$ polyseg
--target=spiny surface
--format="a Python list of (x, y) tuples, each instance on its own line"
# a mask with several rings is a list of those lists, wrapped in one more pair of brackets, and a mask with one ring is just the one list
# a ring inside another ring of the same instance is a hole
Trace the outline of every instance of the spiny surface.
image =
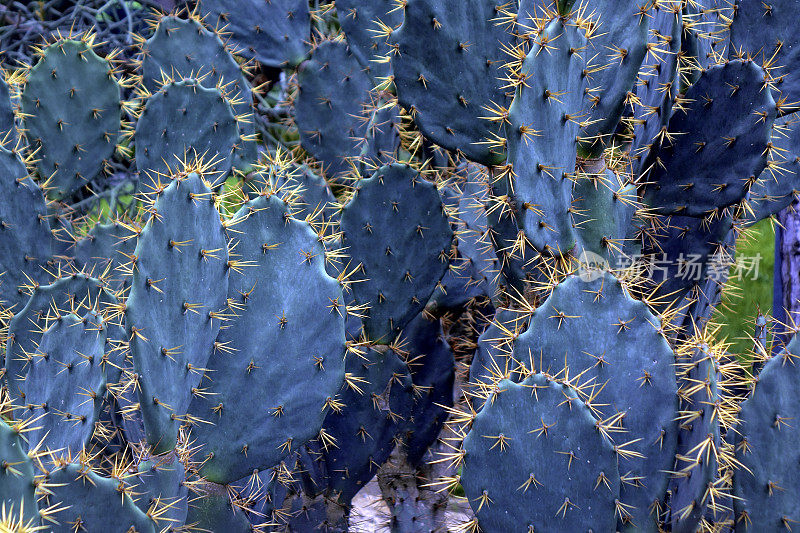
[(96, 54), (90, 45), (83, 41), (63, 40), (46, 47), (41, 58), (28, 74), (21, 100), (27, 139), (36, 155), (39, 174), (43, 180), (50, 179), (51, 194), (57, 198), (68, 197), (98, 175), (115, 150), (121, 124), (120, 88), (107, 61)]
[(152, 216), (139, 236), (135, 252), (137, 259), (126, 309), (126, 326), (130, 335), (134, 365), (139, 381), (139, 396), (148, 443), (154, 447), (154, 454), (169, 451), (174, 447), (181, 418), (186, 414), (194, 388), (198, 386), (222, 322), (221, 310), (225, 307), (228, 287), (228, 252), (226, 239), (211, 192), (200, 176), (192, 174), (184, 179), (175, 180), (159, 194), (152, 207)]
[(487, 165), (501, 164), (505, 154), (483, 143), (499, 134), (492, 122), (483, 119), (491, 109), (507, 105), (506, 89), (502, 88), (502, 63), (506, 57), (502, 47), (510, 45), (513, 39), (498, 19), (501, 15), (496, 0), (479, 0), (472, 2), (457, 0), (409, 0), (403, 3), (405, 7), (405, 19), (402, 26), (392, 34), (390, 41), (393, 47), (392, 64), (394, 79), (400, 104), (413, 112), (415, 122), (422, 132), (434, 142), (450, 150), (462, 152), (468, 159)]
[(369, 315), (363, 320), (366, 337), (375, 342), (390, 343), (396, 335), (424, 306), (447, 269), (447, 255), (450, 249), (453, 233), (435, 185), (426, 181), (414, 170), (406, 165), (396, 164), (380, 168), (371, 178), (361, 181), (354, 197), (344, 206), (341, 219), (344, 245), (353, 259), (354, 265), (362, 264), (357, 274), (365, 280), (353, 284), (353, 292), (358, 303), (369, 305)]
[(181, 162), (191, 161), (196, 155), (209, 165), (208, 171), (217, 171), (221, 182), (232, 166), (234, 148), (239, 138), (238, 126), (231, 105), (217, 89), (204, 87), (195, 79), (183, 79), (163, 86), (158, 92), (147, 99), (136, 126), (135, 139), (137, 148), (136, 163), (140, 179), (140, 190), (146, 193), (150, 192), (176, 170), (180, 170)]
[(107, 330), (105, 322), (97, 312), (91, 311), (81, 317), (70, 313), (54, 320), (51, 326), (43, 333), (26, 378), (21, 385), (27, 405), (26, 418), (32, 421), (32, 430), (26, 434), (32, 448), (38, 445), (43, 449), (67, 451), (76, 454), (83, 450), (94, 432), (106, 386), (106, 377), (103, 367)]
[(657, 531), (656, 517), (651, 515), (651, 505), (662, 498), (669, 480), (668, 472), (673, 463), (677, 432), (677, 387), (674, 368), (675, 357), (659, 326), (659, 322), (643, 302), (633, 300), (613, 275), (604, 273), (588, 282), (574, 275), (557, 286), (552, 293), (532, 315), (529, 328), (514, 342), (513, 355), (517, 361), (549, 373), (563, 372), (570, 377), (580, 376), (577, 387), (592, 400), (591, 405), (598, 418), (619, 431), (611, 433), (618, 453), (620, 474), (623, 478), (620, 498), (628, 512), (621, 515), (620, 527)]
[(489, 532), (518, 531), (613, 531), (616, 523), (615, 504), (620, 492), (620, 475), (617, 468), (617, 458), (611, 445), (596, 428), (596, 420), (574, 392), (548, 380), (543, 374), (536, 374), (519, 384), (502, 380), (493, 398), (487, 402), (475, 418), (463, 445), (465, 454), (461, 482), (482, 530)]
[(236, 259), (244, 265), (230, 273), (228, 299), (237, 316), (218, 335), (205, 377), (190, 406), (190, 414), (206, 422), (198, 424), (191, 433), (207, 458), (199, 472), (210, 481), (227, 484), (241, 478), (256, 469), (262, 470), (278, 463), (296, 448), (317, 435), (329, 406), (344, 380), (344, 301), (339, 284), (324, 271), (324, 248), (307, 223), (289, 217), (288, 207), (275, 196), (258, 198), (245, 205), (235, 216), (234, 232)]

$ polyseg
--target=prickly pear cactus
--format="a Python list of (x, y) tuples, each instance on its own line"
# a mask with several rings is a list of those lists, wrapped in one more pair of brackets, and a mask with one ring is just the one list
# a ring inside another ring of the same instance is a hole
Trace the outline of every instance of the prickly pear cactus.
[(201, 385), (202, 377), (224, 318), (223, 311), (226, 305), (229, 269), (227, 241), (212, 194), (206, 183), (197, 173), (173, 181), (154, 195), (150, 219), (139, 235), (135, 252), (136, 262), (125, 312), (126, 327), (129, 333), (135, 371), (138, 375), (139, 397), (148, 443), (156, 454), (174, 449), (180, 422), (187, 413), (195, 389)]
[(468, 3), (452, 0), (411, 0), (402, 3), (405, 17), (402, 26), (390, 35), (391, 63), (400, 104), (409, 109), (413, 109), (415, 122), (422, 132), (433, 141), (450, 150), (459, 151), (471, 160), (488, 165), (501, 164), (504, 159), (503, 150), (492, 146), (499, 132), (493, 123), (484, 119), (491, 111), (507, 106), (506, 90), (500, 80), (503, 76), (504, 46), (509, 46), (514, 38), (502, 27), (504, 14), (495, 0), (484, 0)]
[(0, 459), (6, 466), (0, 470), (0, 497), (2, 508), (14, 519), (19, 518), (19, 522), (24, 525), (38, 525), (39, 519), (33, 461), (26, 451), (27, 446), (18, 427), (12, 426), (5, 422), (0, 422)]
[(515, 96), (508, 112), (509, 125), (507, 129), (508, 161), (518, 204), (518, 224), (534, 247), (543, 253), (560, 255), (575, 247), (575, 237), (571, 215), (571, 198), (578, 141), (580, 111), (587, 85), (585, 51), (588, 43), (579, 28), (556, 19), (543, 30), (540, 44), (534, 45), (521, 66)]
[(800, 489), (800, 479), (797, 475), (798, 449), (791, 444), (798, 439), (798, 426), (796, 421), (800, 415), (800, 405), (794, 390), (798, 377), (797, 355), (800, 351), (800, 342), (796, 335), (785, 349), (765, 364), (749, 397), (741, 404), (740, 424), (735, 437), (737, 461), (741, 462), (741, 468), (734, 473), (734, 507), (737, 531), (784, 531), (800, 519), (800, 509), (797, 504), (797, 496)]
[(24, 286), (43, 280), (43, 269), (53, 252), (54, 240), (49, 222), (46, 202), (41, 190), (29, 176), (25, 165), (16, 153), (0, 148), (0, 269), (3, 273), (3, 279), (0, 285), (0, 305), (14, 313), (18, 312), (25, 303), (26, 297)]
[(391, 0), (379, 0), (371, 2), (360, 2), (356, 0), (339, 0), (336, 4), (336, 8), (339, 22), (353, 53), (375, 82), (380, 83), (384, 82), (391, 72), (389, 37), (392, 31), (403, 23), (403, 12), (396, 3)]
[(21, 385), (27, 408), (26, 417), (32, 420), (32, 429), (27, 435), (32, 447), (38, 445), (44, 449), (57, 450), (75, 453), (80, 452), (88, 443), (95, 429), (95, 424), (99, 419), (101, 403), (106, 387), (106, 375), (102, 365), (106, 344), (107, 326), (102, 316), (93, 310), (82, 316), (70, 314), (54, 318), (50, 327), (43, 333), (24, 381)]
[(125, 227), (126, 222), (119, 220), (114, 220), (107, 223), (97, 224), (84, 236), (75, 241), (73, 251), (73, 258), (77, 268), (91, 276), (101, 278), (109, 289), (114, 292), (122, 288), (127, 280), (124, 275), (122, 267), (131, 260), (136, 244), (135, 238), (130, 238), (129, 232)]
[(436, 187), (407, 165), (396, 164), (380, 168), (371, 178), (361, 181), (354, 195), (343, 208), (341, 220), (343, 243), (356, 264), (360, 263), (359, 273), (365, 281), (353, 284), (353, 293), (358, 304), (369, 306), (369, 314), (364, 320), (364, 330), (369, 340), (389, 344), (408, 322), (421, 311), (447, 268), (447, 259), (453, 234)]
[[(662, 498), (666, 490), (676, 446), (677, 387), (674, 367), (675, 357), (655, 317), (643, 302), (632, 300), (624, 287), (613, 275), (603, 273), (588, 281), (574, 275), (558, 285), (531, 317), (528, 328), (513, 344), (513, 358), (529, 368), (578, 377), (576, 388), (592, 401), (597, 418), (607, 425), (618, 458), (623, 482), (620, 490), (619, 529), (636, 528), (657, 531), (657, 517), (652, 514), (652, 504)], [(602, 389), (594, 390), (596, 384), (606, 384)]]
[(323, 456), (328, 474), (327, 485), (335, 499), (346, 506), (359, 491), (375, 474), (378, 468), (389, 456), (396, 443), (400, 441), (403, 429), (413, 406), (411, 377), (408, 367), (393, 350), (379, 346), (367, 350), (362, 354), (349, 354), (346, 367), (349, 377), (343, 388), (341, 399), (343, 406), (330, 412), (325, 418), (324, 431), (335, 440), (323, 447)]
[(197, 79), (183, 79), (163, 85), (157, 93), (147, 98), (137, 123), (135, 138), (137, 147), (136, 162), (141, 182), (140, 189), (146, 193), (157, 189), (159, 184), (168, 181), (171, 174), (183, 170), (184, 164), (200, 158), (210, 176), (217, 173), (214, 179), (215, 184), (224, 180), (233, 163), (233, 152), (240, 136), (236, 119), (230, 103), (218, 89), (203, 87)]
[(720, 421), (722, 397), (720, 390), (720, 374), (718, 357), (707, 344), (702, 343), (678, 357), (679, 394), (682, 399), (679, 414), (678, 448), (676, 454), (675, 477), (671, 483), (671, 497), (670, 502), (672, 531), (695, 532), (711, 500), (709, 489), (715, 481), (719, 464), (718, 455), (721, 450)]
[(138, 461), (135, 467), (136, 475), (125, 481), (137, 494), (136, 503), (140, 510), (152, 518), (158, 526), (178, 527), (186, 522), (189, 504), (188, 499), (188, 489), (186, 468), (178, 454), (174, 451), (160, 456), (147, 456)]
[(0, 146), (7, 147), (13, 146), (16, 142), (16, 132), (14, 106), (12, 102), (8, 84), (2, 71), (0, 71)]
[(48, 185), (54, 198), (68, 197), (97, 176), (114, 153), (121, 128), (121, 93), (112, 64), (95, 53), (91, 39), (85, 36), (82, 40), (70, 39), (58, 40), (44, 49), (38, 62), (28, 73), (21, 100), (27, 139), (36, 154), (38, 170), (42, 181), (49, 180)]
[(730, 37), (729, 57), (745, 58), (751, 57), (766, 70), (767, 79), (772, 82), (779, 95), (776, 100), (780, 99), (788, 103), (797, 102), (800, 97), (800, 81), (797, 76), (797, 67), (800, 57), (795, 47), (786, 45), (795, 41), (795, 35), (792, 23), (800, 13), (800, 6), (793, 2), (784, 0), (755, 3), (745, 2), (737, 2), (731, 7), (734, 11), (730, 25)]
[(499, 382), (495, 393), (476, 416), (464, 442), (463, 471), (460, 479), (468, 498), (475, 510), (479, 527), (486, 531), (613, 531), (616, 525), (616, 509), (620, 496), (620, 475), (617, 464), (617, 455), (610, 441), (598, 429), (598, 421), (587, 406), (570, 389), (550, 380), (542, 374), (536, 374), (518, 384), (508, 381)]
[(299, 93), (295, 100), (296, 120), (303, 148), (324, 164), (326, 174), (333, 177), (347, 173), (351, 169), (350, 162), (358, 157), (362, 148), (359, 139), (366, 135), (366, 124), (362, 117), (363, 109), (370, 101), (370, 91), (372, 84), (369, 77), (344, 41), (325, 41), (313, 49), (310, 59), (301, 66), (298, 73)]
[(244, 0), (234, 3), (230, 3), (223, 0), (200, 0), (199, 6), (207, 24), (233, 39), (240, 49), (241, 53), (271, 67), (289, 67), (298, 65), (305, 57), (308, 51), (308, 43), (310, 36), (310, 18), (308, 2), (304, 0), (272, 0), (265, 2), (258, 0)]
[(609, 142), (623, 114), (628, 95), (633, 89), (647, 50), (648, 33), (653, 15), (653, 3), (646, 0), (588, 0), (584, 2), (576, 2), (571, 8), (577, 24), (581, 26), (589, 37), (587, 49), (589, 84), (582, 113), (581, 155), (598, 156)]
[(141, 70), (142, 82), (147, 90), (154, 93), (167, 79), (196, 78), (203, 87), (219, 90), (231, 104), (238, 119), (239, 137), (236, 148), (234, 165), (246, 167), (257, 159), (257, 148), (252, 138), (255, 131), (252, 105), (253, 97), (251, 88), (244, 75), (243, 71), (219, 36), (203, 26), (202, 22), (193, 18), (186, 20), (171, 16), (166, 16), (160, 19), (152, 37), (141, 43), (142, 53)]
[[(751, 61), (731, 61), (724, 64), (710, 67), (686, 93), (687, 103), (674, 111), (668, 126), (670, 136), (664, 138), (658, 150), (651, 155), (645, 190), (644, 201), (662, 213), (695, 216), (704, 216), (743, 200), (749, 187), (766, 167), (772, 124), (776, 114), (776, 106), (765, 80), (764, 71)], [(734, 117), (722, 126), (715, 119), (724, 108), (726, 116)]]
[[(190, 406), (190, 417), (199, 421), (192, 433), (206, 458), (199, 472), (208, 480), (219, 483), (230, 483), (257, 469), (261, 470), (276, 464), (304, 443), (317, 435), (343, 381), (345, 349), (343, 294), (340, 285), (324, 271), (325, 253), (317, 235), (306, 222), (290, 218), (288, 208), (277, 196), (258, 198), (246, 204), (234, 217), (237, 261), (242, 266), (231, 268), (227, 301), (238, 317), (218, 334), (204, 377)], [(254, 415), (252, 408), (254, 400), (263, 407), (260, 415)], [(251, 390), (257, 397), (240, 394), (242, 390)]]
[(48, 490), (42, 501), (43, 506), (53, 506), (52, 518), (56, 521), (49, 523), (48, 530), (59, 533), (73, 532), (77, 528), (89, 531), (100, 530), (122, 533), (130, 531), (145, 533), (155, 533), (154, 522), (144, 513), (137, 508), (129, 491), (121, 481), (100, 476), (88, 465), (69, 463), (54, 466), (45, 471), (44, 477)]
[[(100, 295), (103, 290), (103, 283), (99, 280), (80, 273), (63, 277), (47, 285), (41, 285), (35, 288), (24, 306), (10, 321), (5, 353), (5, 379), (12, 399), (24, 403), (24, 396), (22, 386), (40, 342), (49, 322), (58, 316), (71, 313), (78, 313), (82, 315), (99, 307)], [(108, 300), (104, 295), (103, 300)]]

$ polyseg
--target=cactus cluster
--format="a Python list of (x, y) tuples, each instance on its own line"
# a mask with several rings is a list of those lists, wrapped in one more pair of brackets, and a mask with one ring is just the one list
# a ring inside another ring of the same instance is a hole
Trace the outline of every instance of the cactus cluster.
[[(767, 320), (759, 314), (752, 353), (734, 355), (719, 334), (716, 314), (737, 237), (790, 204), (798, 194), (798, 124), (793, 51), (800, 47), (790, 25), (796, 3), (719, 0), (260, 0), (200, 0), (167, 12), (135, 6), (151, 19), (123, 51), (107, 51), (90, 28), (43, 35), (31, 65), (3, 65), (0, 77), (0, 328), (4, 361), (0, 402), (0, 531), (344, 531), (359, 526), (358, 498), (379, 489), (386, 527), (393, 531), (783, 531), (800, 522), (796, 384), (800, 341), (766, 343)], [(447, 499), (459, 500), (467, 520), (453, 527)], [(775, 333), (796, 333), (795, 324), (772, 324)]]

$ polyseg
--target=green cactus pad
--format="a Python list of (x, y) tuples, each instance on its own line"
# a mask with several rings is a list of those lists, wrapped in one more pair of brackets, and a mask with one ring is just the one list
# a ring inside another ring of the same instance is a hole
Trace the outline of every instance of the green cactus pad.
[(193, 488), (194, 494), (190, 495), (189, 511), (186, 520), (186, 524), (200, 531), (216, 532), (221, 531), (228, 533), (253, 533), (253, 528), (243, 510), (231, 504), (228, 486), (205, 482)]
[(678, 409), (674, 354), (661, 331), (659, 322), (643, 302), (633, 300), (613, 275), (599, 272), (590, 282), (574, 275), (558, 285), (531, 317), (528, 329), (513, 343), (513, 356), (517, 361), (550, 373), (567, 371), (570, 377), (581, 375), (579, 383), (589, 383), (586, 394), (594, 395), (593, 403), (598, 419), (609, 421), (618, 415), (623, 417), (613, 425), (622, 431), (611, 435), (619, 448), (619, 469), (623, 479), (620, 496), (627, 513), (621, 513), (621, 528), (657, 531), (656, 517), (651, 515), (651, 505), (663, 497), (670, 478), (667, 472), (672, 469), (677, 435), (676, 413)]
[(579, 29), (558, 19), (551, 22), (543, 31), (540, 42), (532, 47), (521, 67), (521, 76), (525, 76), (525, 82), (517, 87), (514, 99), (508, 111), (509, 123), (506, 133), (508, 144), (508, 163), (512, 165), (514, 191), (518, 202), (519, 224), (534, 247), (542, 253), (558, 255), (565, 254), (575, 246), (575, 239), (571, 216), (571, 194), (574, 176), (581, 108), (587, 86), (585, 49), (588, 44)]
[(120, 267), (130, 262), (137, 240), (130, 235), (130, 231), (117, 221), (112, 221), (108, 223), (95, 225), (85, 236), (77, 240), (74, 247), (74, 260), (77, 268), (93, 276), (101, 277), (109, 290), (116, 291), (122, 288), (125, 283), (126, 279)]
[(760, 373), (750, 396), (741, 405), (736, 440), (736, 458), (742, 465), (734, 474), (734, 508), (737, 532), (781, 532), (793, 527), (800, 519), (800, 479), (797, 475), (797, 466), (800, 462), (800, 449), (796, 446), (800, 439), (800, 397), (796, 393), (797, 384), (800, 380), (800, 366), (797, 359), (800, 354), (800, 338), (796, 334), (785, 349), (766, 363)]
[(721, 449), (719, 410), (722, 400), (722, 391), (718, 388), (719, 372), (717, 359), (707, 345), (699, 345), (684, 357), (678, 357), (679, 393), (681, 399), (678, 441), (675, 466), (673, 470), (676, 474), (671, 483), (671, 497), (669, 503), (671, 511), (671, 531), (678, 533), (693, 533), (697, 531), (700, 522), (713, 498), (707, 491), (717, 478), (718, 461), (717, 454)]
[(21, 516), (23, 524), (39, 525), (39, 517), (35, 490), (33, 462), (26, 453), (27, 446), (18, 432), (4, 422), (0, 422), (0, 462), (3, 466), (0, 470), (0, 503), (9, 515), (17, 518)]
[(295, 102), (296, 120), (303, 148), (324, 164), (326, 174), (333, 177), (346, 173), (351, 169), (347, 159), (359, 156), (362, 148), (358, 140), (364, 138), (366, 130), (365, 122), (362, 118), (364, 105), (370, 102), (369, 90), (373, 87), (370, 79), (343, 40), (323, 42), (313, 50), (310, 60), (301, 65), (298, 73), (299, 93)]
[[(742, 201), (751, 185), (761, 173), (767, 162), (767, 149), (776, 109), (770, 90), (765, 86), (764, 71), (751, 61), (732, 61), (727, 63), (710, 67), (685, 94), (686, 103), (673, 113), (668, 125), (669, 134), (651, 156), (652, 163), (645, 163), (644, 188), (644, 201), (662, 214), (700, 216)], [(718, 120), (725, 116), (723, 124)]]
[(68, 197), (100, 173), (104, 164), (114, 153), (121, 126), (120, 88), (108, 62), (96, 54), (90, 45), (82, 41), (62, 40), (46, 47), (40, 61), (30, 70), (21, 99), (27, 138), (38, 159), (37, 166), (41, 179), (51, 179), (52, 195), (57, 198)]
[(347, 505), (361, 488), (374, 476), (380, 466), (389, 456), (403, 430), (413, 406), (411, 377), (408, 367), (395, 352), (385, 347), (370, 347), (362, 354), (347, 354), (346, 369), (355, 387), (345, 384), (339, 400), (345, 405), (339, 412), (332, 411), (326, 416), (324, 427), (326, 433), (335, 439), (336, 446), (329, 446), (323, 454), (329, 476), (328, 485), (337, 495), (340, 503)]
[(220, 313), (225, 306), (228, 284), (228, 252), (226, 239), (210, 189), (196, 173), (183, 179), (175, 180), (159, 194), (152, 208), (153, 214), (139, 236), (135, 252), (137, 259), (126, 309), (126, 324), (130, 337), (135, 370), (139, 377), (139, 395), (148, 443), (154, 447), (153, 453), (159, 454), (171, 450), (175, 445), (180, 419), (187, 412), (194, 388), (199, 386), (216, 337), (222, 324)]
[(2, 71), (0, 71), (0, 145), (9, 148), (14, 146), (16, 142), (17, 136), (15, 124), (15, 118), (14, 107), (11, 98), (9, 87), (3, 75)]
[(84, 449), (92, 435), (99, 417), (101, 404), (106, 385), (106, 376), (102, 365), (106, 341), (107, 327), (102, 317), (97, 312), (91, 311), (81, 317), (70, 313), (54, 320), (48, 329), (43, 333), (26, 378), (21, 384), (26, 404), (26, 418), (36, 420), (27, 436), (32, 447), (41, 444), (42, 449), (62, 450), (76, 454)]
[(136, 503), (140, 510), (153, 516), (159, 526), (164, 527), (180, 528), (186, 521), (188, 510), (188, 487), (186, 483), (186, 469), (174, 451), (161, 456), (147, 456), (136, 464), (136, 475), (125, 481), (137, 495)]
[[(277, 176), (276, 190), (282, 190), (291, 191), (291, 208), (292, 217), (301, 220), (313, 220), (315, 225), (324, 226), (326, 235), (333, 235), (339, 216), (336, 199), (329, 185), (325, 180), (306, 165), (302, 165), (287, 172), (282, 172)], [(250, 196), (255, 197), (257, 192)]]
[(401, 158), (399, 151), (401, 142), (399, 131), (401, 120), (399, 106), (388, 101), (388, 97), (384, 96), (379, 98), (373, 96), (367, 111), (368, 120), (363, 137), (357, 140), (362, 145), (358, 162), (360, 169), (360, 174), (365, 174), (367, 169), (372, 169), (396, 161)]
[[(216, 338), (217, 347), (207, 364), (208, 370), (190, 407), (190, 415), (209, 423), (200, 423), (191, 431), (202, 454), (207, 454), (199, 473), (210, 481), (226, 484), (241, 478), (256, 469), (262, 470), (281, 461), (293, 450), (318, 434), (328, 409), (327, 402), (335, 397), (344, 379), (344, 300), (340, 286), (324, 269), (324, 250), (317, 235), (307, 223), (289, 217), (287, 205), (273, 195), (248, 202), (235, 216), (235, 252), (243, 267), (230, 273), (228, 298), (237, 316)], [(243, 390), (253, 391), (248, 395), (239, 394)], [(260, 407), (254, 413), (253, 406), (257, 403)]]
[(617, 467), (617, 458), (611, 445), (598, 430), (592, 413), (571, 390), (550, 381), (540, 373), (518, 384), (503, 380), (498, 385), (498, 390), (477, 415), (463, 444), (464, 458), (461, 482), (471, 506), (475, 511), (481, 530), (489, 533), (509, 531), (562, 532), (567, 531), (613, 531), (616, 525), (615, 504), (620, 494), (620, 474)]
[(770, 154), (770, 159), (774, 164), (779, 166), (777, 171), (773, 171), (769, 168), (762, 172), (757, 181), (752, 185), (746, 209), (745, 216), (748, 222), (752, 223), (777, 213), (791, 204), (800, 191), (800, 115), (796, 113), (776, 119), (771, 136), (771, 142), (774, 148)]
[(411, 375), (413, 390), (413, 406), (406, 422), (407, 429), (403, 436), (403, 446), (410, 464), (417, 466), (423, 463), (427, 450), (437, 439), (447, 418), (447, 410), (453, 403), (455, 375), (455, 361), (450, 346), (446, 340), (439, 320), (430, 320), (421, 312), (406, 327), (403, 332), (405, 343), (402, 348), (408, 352), (406, 358)]
[(783, 100), (791, 106), (795, 107), (800, 99), (800, 50), (797, 45), (797, 37), (795, 21), (800, 17), (800, 4), (789, 0), (771, 0), (760, 2), (748, 2), (740, 1), (735, 3), (730, 30), (730, 48), (729, 57), (752, 57), (760, 65), (768, 70), (769, 78), (776, 91), (775, 100)]
[(491, 109), (507, 106), (507, 95), (500, 78), (504, 76), (502, 65), (506, 58), (503, 46), (510, 46), (513, 38), (497, 19), (501, 16), (496, 0), (478, 0), (471, 2), (456, 0), (408, 0), (405, 4), (405, 19), (403, 24), (391, 37), (394, 80), (400, 105), (413, 111), (416, 124), (424, 134), (434, 142), (450, 150), (462, 152), (468, 159), (487, 165), (503, 164), (505, 158), (503, 153), (484, 144), (488, 139), (495, 139), (499, 132), (492, 122), (481, 118), (489, 115)]
[(513, 343), (528, 326), (528, 315), (510, 309), (500, 308), (496, 312), (494, 317), (488, 327), (479, 336), (476, 350), (470, 367), (469, 380), (471, 384), (490, 383), (503, 377), (510, 378), (513, 372), (518, 370), (519, 362), (514, 360), (512, 352), (513, 348)]
[(648, 240), (642, 250), (643, 255), (652, 259), (650, 277), (652, 283), (658, 287), (653, 294), (657, 307), (663, 309), (670, 305), (674, 306), (694, 288), (702, 285), (710, 271), (719, 279), (719, 273), (727, 270), (728, 266), (719, 262), (725, 258), (716, 256), (733, 227), (733, 221), (730, 215), (725, 214), (717, 218), (703, 218), (684, 216), (658, 217), (658, 229), (654, 234), (652, 240)]
[(590, 258), (590, 254), (594, 254), (614, 265), (614, 259), (622, 256), (622, 251), (637, 207), (638, 199), (635, 185), (628, 183), (621, 183), (620, 177), (611, 170), (604, 167), (604, 173), (590, 175), (579, 173), (572, 191), (573, 222), (577, 241), (576, 254), (581, 261)]
[(378, 0), (367, 2), (362, 2), (358, 0), (339, 0), (336, 4), (338, 19), (353, 53), (375, 82), (379, 83), (391, 74), (390, 53), (388, 38), (384, 33), (389, 28), (396, 28), (403, 23), (403, 10), (392, 0)]
[[(496, 252), (488, 238), (489, 228), (487, 209), (490, 190), (485, 174), (481, 173), (476, 165), (469, 165), (466, 182), (461, 185), (461, 193), (458, 199), (457, 246), (459, 258), (451, 262), (451, 267), (442, 282), (450, 296), (446, 299), (453, 303), (452, 307), (463, 305), (470, 298), (482, 295), (494, 300), (499, 293), (498, 282), (500, 267)], [(452, 284), (446, 284), (447, 279), (455, 278), (455, 287), (457, 291), (459, 286), (463, 287), (461, 294), (451, 295)], [(462, 303), (457, 303), (460, 298)]]
[(56, 521), (47, 523), (47, 530), (54, 533), (73, 533), (77, 526), (85, 531), (104, 531), (110, 533), (127, 533), (131, 531), (138, 533), (155, 533), (154, 523), (142, 512), (138, 509), (129, 495), (120, 493), (121, 481), (100, 476), (87, 466), (70, 463), (53, 469), (46, 473), (44, 480), (48, 485), (49, 493), (42, 500), (43, 507), (56, 504), (60, 510), (50, 517)]
[(239, 137), (237, 122), (230, 104), (216, 88), (204, 88), (196, 79), (186, 79), (165, 85), (156, 93), (148, 98), (139, 118), (135, 131), (136, 153), (136, 164), (140, 178), (140, 189), (149, 193), (158, 182), (164, 183), (171, 172), (180, 169), (180, 162), (186, 159), (191, 161), (196, 154), (206, 163), (216, 162), (208, 167), (219, 174), (214, 182), (222, 182), (232, 166), (233, 151)]
[(634, 173), (638, 175), (642, 170), (641, 165), (647, 160), (658, 135), (667, 124), (672, 112), (673, 100), (678, 90), (678, 65), (682, 45), (683, 19), (680, 0), (667, 0), (667, 2), (657, 3), (648, 38), (648, 50), (640, 70), (634, 91), (636, 98), (633, 108), (633, 137), (630, 151), (633, 161)]
[(260, 0), (240, 0), (234, 3), (223, 0), (201, 0), (200, 7), (206, 23), (225, 34), (230, 34), (231, 39), (238, 45), (240, 54), (254, 59), (266, 66), (280, 68), (297, 66), (306, 56), (309, 48), (310, 32), (310, 15), (307, 0), (271, 0), (267, 2)]
[[(695, 0), (691, 2), (683, 2), (683, 10), (684, 28), (682, 42), (683, 53), (688, 61), (695, 62), (697, 66), (704, 69), (721, 59), (726, 59), (733, 56), (730, 44), (730, 30), (735, 11), (739, 9), (734, 3), (727, 0)], [(690, 80), (692, 83), (697, 80)]]
[(632, 91), (647, 50), (648, 32), (653, 14), (652, 2), (648, 0), (585, 0), (574, 7), (582, 13), (577, 16), (589, 24), (589, 42), (585, 53), (588, 60), (589, 85), (581, 120), (585, 125), (581, 132), (581, 155), (599, 156), (616, 128), (623, 113), (628, 94)]
[(500, 274), (497, 279), (501, 294), (497, 294), (494, 300), (496, 306), (508, 305), (503, 293), (517, 298), (524, 293), (525, 289), (526, 269), (531, 259), (537, 252), (533, 250), (527, 239), (521, 239), (521, 231), (517, 214), (517, 203), (512, 180), (508, 173), (490, 171), (488, 178), (490, 193), (486, 208), (488, 225), (488, 231), (481, 238), (482, 245), (491, 244), (497, 256)]
[(30, 367), (30, 363), (47, 326), (48, 318), (53, 318), (59, 314), (77, 312), (82, 315), (97, 307), (99, 295), (103, 289), (102, 281), (80, 273), (58, 279), (50, 284), (36, 287), (23, 308), (15, 314), (9, 324), (9, 330), (5, 353), (5, 377), (11, 397), (21, 404), (25, 403), (20, 384), (25, 378)]
[(240, 138), (254, 134), (255, 128), (253, 119), (252, 90), (243, 74), (242, 69), (217, 35), (207, 29), (196, 19), (183, 20), (173, 16), (167, 16), (160, 19), (154, 35), (142, 45), (143, 54), (141, 71), (144, 85), (150, 92), (156, 92), (165, 78), (171, 80), (187, 78), (198, 78), (203, 87), (219, 89), (232, 104), (235, 115), (241, 118), (238, 122), (240, 136), (235, 153), (235, 166), (249, 165), (257, 159), (255, 143)]
[(34, 181), (28, 177), (26, 167), (16, 154), (0, 148), (0, 271), (3, 275), (0, 279), (0, 306), (17, 313), (27, 299), (26, 293), (20, 290), (20, 286), (42, 281), (44, 274), (43, 267), (53, 252), (54, 241), (51, 231), (46, 203), (41, 191)]
[(361, 181), (355, 195), (343, 208), (341, 219), (344, 246), (353, 259), (353, 266), (361, 264), (358, 275), (366, 280), (353, 284), (352, 290), (358, 304), (370, 306), (368, 317), (364, 319), (364, 327), (367, 338), (374, 342), (390, 343), (403, 327), (422, 310), (447, 268), (447, 255), (450, 249), (453, 233), (435, 185), (426, 181), (408, 165), (396, 165), (382, 167), (370, 178)]

